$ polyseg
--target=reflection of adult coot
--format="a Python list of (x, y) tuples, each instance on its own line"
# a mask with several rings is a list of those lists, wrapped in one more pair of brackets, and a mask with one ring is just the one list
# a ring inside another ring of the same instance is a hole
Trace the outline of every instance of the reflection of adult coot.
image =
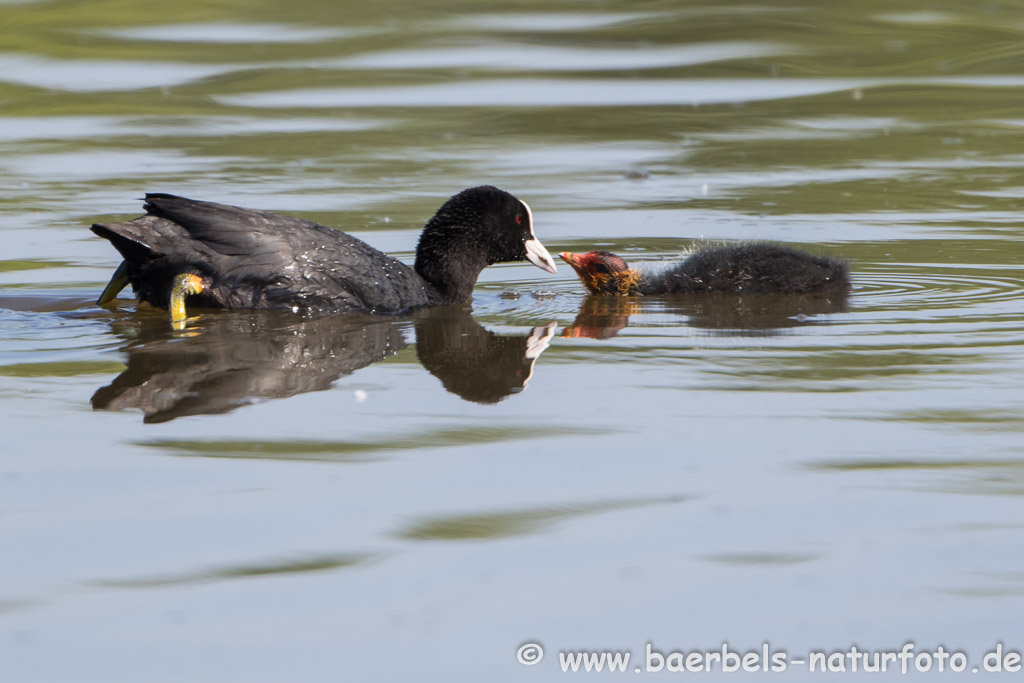
[[(381, 360), (407, 347), (402, 331), (409, 319), (353, 313), (307, 317), (279, 311), (214, 312), (194, 319), (185, 335), (172, 333), (162, 318), (135, 315), (114, 323), (116, 333), (130, 342), (123, 350), (127, 353), (127, 368), (109, 385), (94, 392), (92, 407), (103, 410), (140, 409), (148, 423), (164, 422), (188, 415), (225, 413), (255, 400), (281, 398), (328, 388), (339, 378)], [(420, 313), (416, 320), (417, 350), (421, 363), (451, 391), (468, 400), (491, 403), (525, 388), (535, 361), (553, 334), (554, 324), (534, 329), (531, 335), (504, 336), (485, 331), (464, 308), (448, 307)]]
[(482, 403), (496, 403), (509, 395), (523, 390), (532, 374), (535, 361), (547, 346), (554, 333), (556, 323), (535, 327), (529, 335), (502, 335), (487, 330), (476, 321), (465, 308), (450, 307), (422, 311), (415, 317), (416, 345), (417, 356), (424, 367), (441, 381), (446, 390), (466, 400)]
[(111, 384), (98, 390), (92, 398), (93, 408), (102, 410), (141, 409), (148, 423), (164, 422), (187, 415), (224, 413), (258, 399), (279, 398), (326, 389), (339, 378), (385, 358), (406, 347), (402, 332), (394, 319), (360, 314), (333, 315), (306, 319), (287, 312), (267, 311), (263, 312), (224, 312), (199, 317), (193, 324), (191, 337), (171, 335), (164, 320), (132, 318), (118, 333), (131, 341), (127, 348), (127, 368)]

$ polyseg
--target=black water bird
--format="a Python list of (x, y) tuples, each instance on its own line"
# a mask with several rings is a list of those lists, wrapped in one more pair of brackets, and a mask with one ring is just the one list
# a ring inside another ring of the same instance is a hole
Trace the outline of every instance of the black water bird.
[(845, 294), (851, 288), (848, 263), (777, 244), (755, 242), (737, 245), (709, 248), (698, 251), (681, 262), (653, 272), (632, 268), (618, 255), (605, 251), (593, 251), (581, 254), (562, 252), (559, 256), (573, 268), (589, 293), (609, 295), (651, 295), (714, 292), (740, 294)]
[(146, 215), (124, 223), (94, 224), (91, 231), (109, 240), (125, 259), (97, 301), (103, 305), (130, 283), (139, 301), (170, 310), (172, 322), (185, 319), (185, 299), (194, 306), (227, 309), (263, 309), (288, 308), (297, 311), (360, 311), (398, 313), (421, 307), (469, 302), (479, 273), (490, 264), (528, 260), (549, 273), (557, 272), (553, 260), (533, 232), (532, 212), (525, 202), (493, 186), (481, 186), (464, 190), (447, 200), (425, 226), (418, 243), (414, 267), (410, 267), (347, 234), (307, 220), (267, 212), (161, 194), (146, 194)]

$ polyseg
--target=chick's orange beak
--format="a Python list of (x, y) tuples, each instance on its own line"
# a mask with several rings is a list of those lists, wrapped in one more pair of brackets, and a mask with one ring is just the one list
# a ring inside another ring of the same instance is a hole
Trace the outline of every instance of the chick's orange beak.
[(570, 252), (559, 252), (559, 257), (577, 271), (581, 268), (580, 255)]

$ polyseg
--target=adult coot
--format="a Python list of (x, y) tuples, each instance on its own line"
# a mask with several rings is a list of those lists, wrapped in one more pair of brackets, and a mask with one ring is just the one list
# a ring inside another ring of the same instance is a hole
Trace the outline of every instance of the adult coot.
[(648, 273), (631, 267), (620, 256), (606, 251), (594, 251), (581, 254), (562, 252), (559, 256), (574, 269), (588, 292), (595, 294), (628, 295), (648, 295), (707, 292), (801, 294), (815, 293), (832, 294), (846, 293), (851, 288), (847, 262), (814, 255), (797, 249), (769, 243), (748, 243), (735, 246), (725, 246), (701, 250), (681, 262), (657, 272)]
[(551, 256), (533, 233), (532, 213), (526, 203), (497, 187), (483, 186), (466, 189), (447, 200), (426, 225), (420, 237), (413, 269), (347, 234), (307, 220), (261, 211), (161, 194), (146, 194), (146, 215), (124, 223), (94, 224), (91, 231), (109, 240), (125, 259), (97, 301), (101, 304), (111, 301), (129, 283), (139, 300), (169, 310), (173, 321), (185, 319), (185, 299), (201, 307), (234, 309), (357, 310), (395, 314), (422, 306), (468, 303), (479, 273), (489, 264), (527, 260), (551, 274), (557, 271)]

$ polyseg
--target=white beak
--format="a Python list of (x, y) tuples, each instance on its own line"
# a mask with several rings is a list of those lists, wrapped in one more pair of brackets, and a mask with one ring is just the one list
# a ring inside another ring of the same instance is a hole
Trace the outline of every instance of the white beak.
[(543, 270), (553, 274), (557, 272), (556, 266), (551, 256), (547, 250), (538, 239), (534, 237), (525, 241), (524, 244), (526, 251), (527, 259), (532, 263)]
[(533, 232), (533, 220), (532, 211), (527, 203), (521, 202), (526, 209), (528, 217), (531, 237), (524, 241), (527, 257), (529, 261), (541, 269), (553, 274), (557, 272), (556, 266), (551, 256), (547, 250), (536, 237)]

